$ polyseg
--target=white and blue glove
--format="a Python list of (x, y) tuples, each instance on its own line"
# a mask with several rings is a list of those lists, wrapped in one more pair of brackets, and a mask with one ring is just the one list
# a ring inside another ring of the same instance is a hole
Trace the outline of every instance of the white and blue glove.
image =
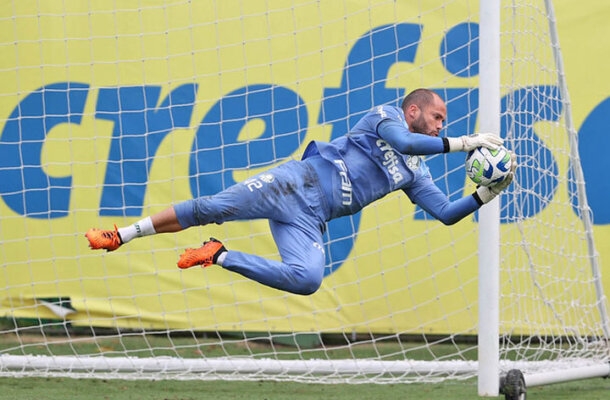
[(479, 186), (476, 190), (477, 195), (483, 204), (485, 204), (491, 201), (511, 184), (514, 179), (514, 175), (517, 167), (516, 157), (515, 153), (511, 153), (511, 164), (510, 171), (505, 178), (501, 181), (492, 185), (488, 186)]
[(490, 133), (476, 133), (478, 134), (467, 135), (456, 137), (446, 137), (449, 145), (449, 152), (457, 152), (459, 151), (468, 152), (479, 147), (484, 147), (493, 150), (497, 149), (503, 145), (504, 140), (496, 134)]

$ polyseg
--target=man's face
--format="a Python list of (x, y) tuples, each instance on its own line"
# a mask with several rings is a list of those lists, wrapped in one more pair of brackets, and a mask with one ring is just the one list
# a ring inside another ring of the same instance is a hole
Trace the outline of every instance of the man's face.
[(435, 96), (434, 101), (423, 109), (414, 104), (410, 105), (406, 110), (405, 115), (410, 131), (416, 133), (420, 133), (432, 136), (438, 136), (443, 127), (447, 112), (445, 103), (441, 98)]

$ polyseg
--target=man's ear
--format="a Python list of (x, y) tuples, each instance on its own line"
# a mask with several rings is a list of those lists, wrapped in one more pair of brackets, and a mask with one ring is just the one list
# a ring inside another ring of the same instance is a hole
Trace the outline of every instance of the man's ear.
[(416, 119), (421, 111), (419, 107), (415, 104), (412, 104), (407, 107), (405, 114), (412, 119)]

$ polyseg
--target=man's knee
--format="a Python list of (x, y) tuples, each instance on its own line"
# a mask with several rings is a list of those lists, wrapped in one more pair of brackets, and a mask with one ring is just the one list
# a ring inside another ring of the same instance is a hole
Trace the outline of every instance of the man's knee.
[(318, 267), (315, 268), (297, 265), (293, 265), (291, 269), (294, 272), (292, 278), (293, 283), (289, 291), (295, 294), (304, 295), (310, 295), (316, 292), (321, 286), (323, 278), (323, 266), (320, 272)]

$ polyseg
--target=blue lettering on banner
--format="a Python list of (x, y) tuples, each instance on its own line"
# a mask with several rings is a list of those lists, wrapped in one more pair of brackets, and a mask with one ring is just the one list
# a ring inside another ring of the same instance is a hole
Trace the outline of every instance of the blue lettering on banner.
[(156, 152), (162, 140), (174, 129), (188, 128), (197, 89), (196, 85), (188, 84), (176, 88), (157, 107), (161, 90), (158, 86), (107, 88), (99, 89), (96, 113), (96, 118), (114, 121), (114, 126), (100, 205), (100, 216), (141, 216), (149, 174)]
[(48, 176), (42, 168), (42, 152), (46, 137), (52, 128), (62, 124), (80, 124), (90, 85), (72, 82), (51, 84), (29, 94), (20, 102), (10, 115), (4, 126), (0, 142), (0, 195), (8, 207), (18, 214), (33, 218), (48, 219), (68, 216), (72, 181), (71, 176), (55, 177)]
[[(302, 98), (295, 92), (285, 87), (270, 85), (252, 85), (235, 90), (224, 97), (213, 106), (200, 123), (193, 143), (189, 169), (191, 192), (194, 197), (214, 194), (234, 184), (233, 170), (267, 166), (293, 154), (301, 145), (305, 139), (308, 123), (308, 115), (306, 106)], [(254, 120), (261, 120), (264, 124), (264, 131), (255, 139), (239, 142), (238, 136), (244, 126)]]
[[(236, 89), (217, 101), (198, 124), (189, 161), (189, 184), (193, 197), (214, 194), (235, 183), (232, 171), (245, 168), (269, 166), (294, 154), (304, 143), (308, 127), (308, 109), (299, 94), (286, 87), (262, 83)], [(199, 86), (186, 83), (173, 89), (165, 98), (161, 98), (162, 87), (148, 85), (98, 89), (94, 118), (112, 121), (114, 125), (99, 208), (100, 216), (141, 216), (151, 167), (162, 140), (174, 130), (189, 127)], [(72, 176), (50, 176), (44, 171), (41, 160), (46, 138), (52, 129), (62, 124), (80, 124), (90, 88), (86, 83), (62, 82), (47, 85), (25, 96), (8, 117), (0, 137), (0, 197), (11, 210), (28, 218), (44, 219), (65, 217), (69, 214)], [(406, 92), (406, 88), (390, 88), (385, 86), (388, 71), (397, 63), (414, 63), (424, 27), (418, 24), (404, 23), (377, 27), (356, 41), (347, 56), (339, 87), (324, 89), (317, 123), (330, 126), (330, 140), (343, 135), (373, 106), (383, 104), (399, 105)], [(548, 202), (535, 200), (532, 193), (550, 200), (557, 192), (557, 161), (533, 128), (539, 122), (557, 122), (563, 113), (559, 90), (555, 86), (542, 85), (519, 89), (502, 98), (501, 136), (528, 139), (514, 149), (519, 157), (518, 181), (523, 190), (517, 193), (519, 204), (526, 205), (517, 211), (511, 203), (502, 208), (502, 221), (506, 223), (516, 216), (531, 217), (541, 212)], [(588, 199), (598, 224), (610, 224), (610, 212), (605, 203), (610, 193), (610, 182), (601, 175), (610, 165), (610, 157), (596, 157), (605, 147), (599, 143), (610, 113), (610, 98), (598, 106), (586, 119), (580, 131), (579, 148), (585, 179), (596, 184), (587, 186)], [(468, 78), (478, 75), (478, 24), (464, 23), (455, 26), (446, 33), (439, 50), (440, 62), (452, 76)], [(451, 121), (447, 128), (447, 136), (458, 136), (475, 131), (478, 103), (478, 88), (454, 88), (433, 88), (445, 99)], [(327, 275), (341, 266), (351, 251), (360, 222), (360, 213), (329, 222), (326, 237)], [(433, 176), (437, 178), (450, 171), (439, 185), (453, 200), (462, 196), (465, 177), (463, 154), (455, 153), (429, 158), (427, 162)], [(239, 141), (239, 135), (245, 125), (254, 120), (263, 121), (264, 131), (255, 139)], [(424, 211), (417, 208), (414, 219), (427, 218)], [(567, 187), (575, 204), (575, 186), (571, 184)], [(567, 173), (573, 177), (571, 165)]]
[[(595, 225), (605, 225), (610, 224), (610, 208), (607, 201), (610, 197), (610, 180), (605, 174), (610, 168), (610, 158), (605, 154), (608, 141), (606, 131), (609, 125), (610, 107), (610, 96), (597, 105), (584, 121), (578, 133), (578, 146), (581, 164), (585, 181), (589, 183), (586, 187), (586, 193), (589, 206), (593, 213)], [(577, 204), (576, 191), (576, 181), (572, 164), (568, 169), (569, 186), (569, 193), (573, 204)], [(575, 213), (580, 216), (580, 211), (574, 207)]]

